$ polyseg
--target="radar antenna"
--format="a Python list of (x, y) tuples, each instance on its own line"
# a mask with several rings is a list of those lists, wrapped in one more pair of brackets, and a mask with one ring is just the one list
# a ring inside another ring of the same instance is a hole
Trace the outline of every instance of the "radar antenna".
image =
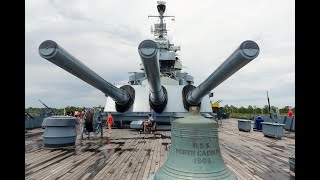
[(155, 16), (149, 15), (148, 18), (151, 17), (156, 17), (160, 18), (160, 23), (156, 24), (153, 25), (155, 25), (154, 28), (156, 28), (152, 31), (150, 32), (153, 32), (155, 36), (159, 36), (157, 37), (162, 38), (166, 35), (167, 35), (166, 23), (163, 22), (163, 18), (170, 17), (175, 18), (175, 16), (165, 16), (163, 15), (165, 11), (166, 7), (166, 2), (164, 1), (157, 1), (157, 7), (159, 15), (157, 16)]

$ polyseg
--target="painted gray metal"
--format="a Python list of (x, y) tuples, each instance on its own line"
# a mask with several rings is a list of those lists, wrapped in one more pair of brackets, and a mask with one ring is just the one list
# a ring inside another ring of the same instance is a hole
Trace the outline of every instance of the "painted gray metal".
[[(161, 114), (168, 112), (171, 113), (187, 113), (188, 111), (184, 109), (183, 105), (182, 94), (182, 88), (185, 86), (167, 85), (162, 85), (166, 88), (168, 95), (168, 101), (167, 106), (166, 106)], [(148, 96), (149, 88), (150, 90), (149, 85), (132, 85), (132, 86), (135, 90), (135, 101), (131, 107), (125, 112), (128, 113), (133, 112), (137, 112), (148, 113), (150, 112), (149, 98)], [(204, 97), (201, 102), (200, 113), (212, 113), (212, 110), (210, 102), (209, 95)], [(105, 105), (104, 112), (116, 112), (116, 110), (113, 99), (107, 98), (106, 104)], [(125, 113), (121, 113), (121, 114), (125, 114)], [(144, 117), (147, 117), (147, 113), (146, 116)]]
[(272, 122), (272, 120), (269, 115), (265, 116), (261, 116), (265, 123), (266, 122)]
[(289, 156), (288, 159), (290, 170), (290, 171), (295, 172), (295, 156)]
[(34, 119), (30, 118), (27, 116), (25, 116), (25, 129), (29, 129), (40, 128), (42, 124), (44, 117), (34, 117)]
[(294, 125), (292, 125), (294, 118), (294, 116), (290, 117), (286, 116), (285, 123), (284, 121), (285, 127), (284, 126), (285, 130), (290, 131), (293, 129), (295, 129)]
[(163, 90), (161, 85), (160, 72), (159, 61), (158, 46), (154, 41), (150, 40), (144, 40), (139, 44), (138, 49), (139, 54), (144, 67), (145, 72), (147, 76), (149, 86), (150, 90), (150, 99), (152, 103), (156, 105), (160, 105), (164, 103), (165, 102), (165, 98)]
[(234, 173), (226, 166), (220, 151), (218, 132), (218, 124), (214, 121), (200, 116), (198, 112), (193, 112), (193, 111), (186, 116), (188, 117), (175, 120), (172, 124), (171, 146), (170, 146), (167, 160), (161, 168), (153, 175), (148, 179), (161, 180), (192, 179), (210, 180), (215, 179), (237, 179)]
[(142, 81), (146, 79), (146, 77), (145, 72), (133, 72), (132, 71), (133, 75), (130, 75), (129, 78), (129, 84), (132, 85), (137, 85), (142, 83)]
[(44, 147), (49, 147), (56, 148), (70, 146), (74, 146), (76, 141), (77, 133), (76, 129), (76, 125), (79, 124), (77, 118), (72, 116), (53, 116), (45, 118), (42, 124), (45, 128), (43, 135), (43, 139)]
[(252, 128), (252, 121), (250, 120), (238, 119), (238, 129), (241, 131), (250, 132)]
[[(176, 60), (175, 52), (168, 51), (163, 49), (160, 49), (160, 50), (159, 54), (161, 55), (161, 59), (159, 60)], [(166, 47), (166, 49), (168, 48), (170, 47)], [(166, 43), (169, 44), (169, 42)]]
[[(111, 98), (107, 98), (104, 110), (104, 114), (111, 112), (114, 119), (115, 123), (122, 127), (126, 126), (129, 127), (131, 121), (146, 120), (149, 112), (150, 114), (149, 96), (148, 98), (149, 89), (149, 85), (131, 85), (135, 90), (135, 100), (132, 106), (124, 113), (118, 112), (116, 110), (114, 102)], [(162, 124), (170, 125), (170, 123), (176, 119), (186, 117), (188, 113), (188, 111), (184, 109), (183, 105), (182, 94), (182, 90), (183, 86), (171, 85), (162, 85), (166, 88), (168, 96), (168, 100), (167, 104), (162, 113), (157, 113), (157, 121), (158, 125), (157, 129), (162, 129)], [(212, 111), (210, 101), (209, 95), (203, 98), (201, 102), (200, 110), (200, 114), (204, 116), (210, 117), (209, 114), (215, 117)], [(107, 119), (104, 117), (104, 121)]]
[(116, 102), (121, 105), (125, 104), (129, 101), (129, 97), (127, 93), (123, 90), (116, 87), (110, 83), (106, 81), (81, 62), (60, 46), (55, 42), (51, 40), (46, 40), (40, 44), (39, 48), (39, 52), (40, 56), (55, 64), (65, 70), (86, 82), (96, 88), (103, 92), (106, 96), (110, 96)]
[[(282, 124), (284, 124), (284, 123), (286, 116), (279, 116), (276, 121), (275, 119), (274, 122)], [(264, 116), (260, 116), (264, 121), (265, 122), (272, 122), (273, 120), (269, 117), (271, 116), (268, 115)], [(255, 116), (255, 118), (257, 117), (259, 116)]]
[(45, 109), (41, 107), (40, 112), (38, 115), (32, 117), (32, 118), (27, 115), (27, 111), (25, 114), (25, 129), (31, 129), (38, 128), (42, 127), (42, 125), (44, 118), (52, 116), (53, 114), (52, 112), (46, 113)]
[(187, 100), (187, 102), (191, 105), (198, 105), (201, 101), (201, 100), (205, 95), (209, 94), (211, 90), (212, 90), (228, 78), (259, 55), (259, 47), (254, 41), (248, 40), (242, 43), (220, 66), (202, 83), (192, 91), (188, 93)]
[(143, 129), (143, 122), (145, 121), (141, 120), (136, 120), (138, 121), (132, 121), (130, 124), (130, 128), (133, 129)]
[(284, 124), (284, 119), (285, 121), (286, 116), (280, 116), (280, 118), (279, 118), (277, 123)]
[(45, 118), (43, 121), (42, 126), (46, 127), (49, 126), (72, 126), (77, 125), (79, 124), (76, 117), (70, 116), (50, 116), (52, 117)]
[(262, 124), (262, 131), (265, 136), (271, 137), (275, 138), (280, 139), (283, 137), (283, 130), (284, 124), (275, 123), (265, 122), (260, 123)]
[(290, 131), (295, 131), (295, 116), (293, 116), (293, 118), (291, 126)]
[(40, 128), (44, 119), (44, 117), (34, 117), (34, 119), (33, 119), (26, 117), (25, 120), (25, 128), (28, 129)]

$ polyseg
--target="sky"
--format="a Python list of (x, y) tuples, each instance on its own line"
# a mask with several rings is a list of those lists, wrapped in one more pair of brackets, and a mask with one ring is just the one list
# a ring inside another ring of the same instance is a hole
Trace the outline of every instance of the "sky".
[[(217, 69), (244, 40), (254, 40), (258, 45), (261, 51), (257, 57), (214, 89), (213, 102), (221, 100), (220, 106), (228, 105), (249, 107), (249, 105), (260, 107), (268, 104), (267, 97), (268, 92), (271, 105), (276, 107), (295, 106), (295, 2), (291, 0), (223, 0), (200, 0), (194, 1), (186, 0), (182, 1), (166, 0), (166, 15), (175, 16), (175, 20), (166, 19), (169, 39), (171, 43), (181, 46), (181, 51), (178, 51), (183, 67), (182, 71), (194, 76), (194, 85), (198, 86)], [(141, 61), (138, 52), (138, 46), (143, 40), (155, 38), (150, 31), (152, 25), (158, 22), (158, 18), (148, 18), (148, 15), (157, 15), (157, 0), (119, 0), (27, 0), (25, 4), (25, 107), (45, 107), (38, 101), (40, 100), (50, 107), (55, 108), (63, 108), (68, 106), (87, 107), (104, 106), (107, 99), (102, 92), (40, 56), (38, 52), (39, 45), (46, 40), (53, 40), (108, 82), (118, 85), (124, 85), (128, 83), (129, 72), (140, 72), (140, 65)]]

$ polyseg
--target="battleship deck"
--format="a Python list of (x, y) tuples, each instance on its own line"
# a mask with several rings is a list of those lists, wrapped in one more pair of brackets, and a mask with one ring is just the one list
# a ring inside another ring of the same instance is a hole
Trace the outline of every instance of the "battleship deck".
[[(138, 131), (129, 129), (114, 129), (110, 135), (104, 127), (103, 139), (99, 136), (95, 139), (91, 138), (80, 141), (79, 136), (77, 137), (76, 146), (72, 148), (54, 149), (43, 148), (42, 135), (44, 130), (40, 128), (31, 130), (25, 135), (25, 179), (110, 179), (133, 180), (146, 180), (150, 175), (155, 173), (165, 162), (168, 155), (168, 146), (171, 142), (171, 131), (159, 131), (154, 134), (140, 134)], [(254, 131), (248, 132), (238, 131), (237, 119), (223, 119), (219, 129), (220, 149), (226, 165), (233, 171), (240, 180), (259, 179), (290, 179), (290, 172), (289, 168), (288, 157), (294, 155), (295, 151), (295, 133), (284, 131), (284, 137), (279, 140), (266, 137), (260, 132)]]

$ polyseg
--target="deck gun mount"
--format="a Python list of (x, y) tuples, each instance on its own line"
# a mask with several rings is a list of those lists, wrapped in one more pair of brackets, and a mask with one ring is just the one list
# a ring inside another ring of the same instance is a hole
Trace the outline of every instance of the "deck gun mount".
[(155, 24), (153, 31), (155, 38), (142, 41), (138, 47), (138, 53), (142, 62), (140, 65), (141, 72), (133, 72), (134, 74), (129, 76), (129, 81), (127, 85), (115, 86), (105, 80), (55, 42), (51, 40), (47, 40), (41, 43), (39, 47), (39, 55), (44, 58), (79, 78), (101, 91), (108, 97), (104, 108), (104, 112), (111, 112), (117, 126), (128, 126), (131, 121), (146, 119), (150, 109), (154, 109), (157, 114), (157, 121), (159, 125), (164, 124), (169, 124), (174, 120), (178, 118), (185, 117), (189, 110), (189, 106), (198, 106), (200, 114), (205, 117), (212, 117), (212, 110), (208, 93), (259, 55), (259, 46), (253, 41), (249, 40), (242, 42), (238, 48), (203, 82), (197, 87), (194, 86), (193, 76), (185, 72), (181, 72), (182, 68), (181, 61), (177, 52), (181, 50), (180, 46), (176, 46), (169, 41), (166, 36), (167, 34), (166, 23), (162, 20), (167, 17), (174, 18), (174, 16), (164, 16), (166, 4), (160, 3), (157, 7), (159, 15), (150, 17), (156, 17), (160, 19), (160, 23)]

